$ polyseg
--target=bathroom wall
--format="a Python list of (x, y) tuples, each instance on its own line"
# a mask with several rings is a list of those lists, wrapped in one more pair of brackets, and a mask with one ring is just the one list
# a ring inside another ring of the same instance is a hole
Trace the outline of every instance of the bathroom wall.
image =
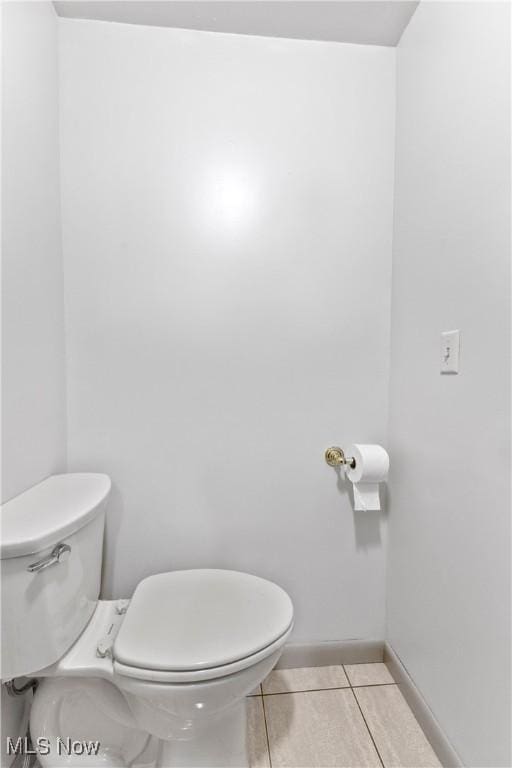
[[(57, 40), (57, 18), (51, 3), (3, 2), (2, 7), (2, 402), (2, 501), (7, 500), (47, 476), (65, 469), (65, 428), (63, 289), (59, 189)], [(5, 752), (5, 737), (16, 737), (25, 728), (24, 717), (27, 698), (10, 699), (2, 685), (1, 766), (8, 766), (12, 760)]]
[(104, 595), (129, 595), (140, 578), (162, 570), (206, 566), (246, 570), (275, 580), (290, 592), (296, 607), (295, 641), (384, 637), (385, 517), (353, 514), (345, 482), (323, 462), (327, 445), (385, 441), (388, 375), (394, 114), (394, 49), (273, 39), (61, 19), (61, 120), (64, 248), (68, 367), (69, 469), (109, 472), (115, 485), (108, 518)]
[[(510, 6), (505, 3), (421, 3), (397, 48), (396, 198), (393, 266), (390, 431), (391, 468), (389, 518), (388, 638), (467, 766), (510, 766), (510, 711), (510, 375)], [(462, 334), (460, 374), (456, 376), (440, 376), (440, 332), (457, 328)]]
[(51, 2), (7, 2), (2, 4), (2, 93), (3, 111), (2, 134), (2, 414), (2, 501), (9, 499), (52, 473), (64, 470), (66, 447), (63, 294), (62, 259), (60, 220), (58, 127), (57, 18)]

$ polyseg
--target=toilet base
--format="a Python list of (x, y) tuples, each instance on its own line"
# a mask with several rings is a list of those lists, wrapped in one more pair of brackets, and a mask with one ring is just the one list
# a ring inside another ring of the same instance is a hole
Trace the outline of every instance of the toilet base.
[[(247, 698), (236, 699), (231, 706), (202, 722), (201, 727), (195, 727), (192, 738), (185, 740), (177, 738), (166, 741), (137, 728), (123, 696), (114, 685), (102, 679), (48, 678), (41, 682), (32, 705), (30, 726), (34, 745), (41, 736), (51, 747), (38, 755), (41, 768), (248, 768), (247, 735)], [(69, 737), (76, 742), (99, 741), (100, 747), (98, 755), (68, 754), (58, 749), (58, 741)]]
[(155, 768), (249, 768), (246, 733), (247, 721), (246, 700), (242, 699), (197, 731), (193, 739), (189, 740), (159, 740)]

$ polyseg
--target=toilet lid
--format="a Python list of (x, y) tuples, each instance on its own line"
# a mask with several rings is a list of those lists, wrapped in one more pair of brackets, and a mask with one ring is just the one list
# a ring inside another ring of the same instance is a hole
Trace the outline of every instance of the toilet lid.
[(275, 641), (287, 631), (293, 621), (293, 606), (286, 592), (270, 581), (241, 572), (209, 569), (197, 569), (159, 574), (147, 578), (140, 582), (136, 589), (114, 644), (114, 658), (123, 664), (144, 669), (179, 671), (189, 671), (221, 666), (247, 657), (261, 650)]

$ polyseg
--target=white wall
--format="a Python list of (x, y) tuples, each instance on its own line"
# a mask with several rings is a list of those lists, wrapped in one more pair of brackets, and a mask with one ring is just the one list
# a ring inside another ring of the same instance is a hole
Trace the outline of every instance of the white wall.
[(2, 56), (2, 99), (3, 103), (2, 148), (2, 501), (9, 499), (52, 473), (63, 470), (65, 465), (65, 402), (62, 256), (60, 222), (58, 125), (57, 18), (50, 2), (7, 2), (2, 4), (3, 15)]
[[(388, 633), (392, 643), (466, 766), (510, 766), (510, 447), (509, 443), (510, 357), (510, 23), (507, 3), (421, 3), (400, 43), (397, 58), (396, 194), (393, 269), (390, 446), (391, 453)], [(439, 375), (440, 331), (456, 328), (462, 332), (461, 372), (457, 377)]]
[(383, 637), (385, 532), (380, 516), (353, 516), (346, 489), (322, 458), (329, 443), (384, 442), (387, 410), (394, 108), (394, 49), (293, 41), (61, 19), (61, 117), (64, 242), (68, 352), (69, 469), (100, 470), (111, 474), (115, 488), (109, 511), (105, 595), (129, 595), (142, 576), (167, 569), (212, 566), (246, 570), (274, 579), (291, 593), (297, 612), (295, 641)]
[[(57, 19), (51, 3), (3, 2), (2, 8), (2, 384), (2, 500), (6, 500), (51, 474), (65, 469), (65, 429), (63, 290), (60, 221), (58, 131)], [(28, 697), (10, 700), (2, 687), (1, 765), (8, 765), (11, 760), (5, 753), (5, 737), (16, 737), (23, 726), (24, 707)]]

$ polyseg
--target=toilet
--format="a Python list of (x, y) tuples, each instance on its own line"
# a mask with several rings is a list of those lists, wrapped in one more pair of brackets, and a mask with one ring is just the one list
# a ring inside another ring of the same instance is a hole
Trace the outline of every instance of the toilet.
[(293, 605), (285, 591), (268, 580), (237, 571), (210, 569), (194, 569), (149, 575), (138, 584), (131, 599), (99, 600), (105, 510), (111, 484), (106, 474), (76, 473), (50, 477), (2, 506), (1, 576), (2, 612), (2, 681), (28, 675), (40, 679), (31, 709), (30, 734), (42, 768), (59, 766), (204, 767), (247, 766), (245, 700), (276, 664), (293, 627)]

